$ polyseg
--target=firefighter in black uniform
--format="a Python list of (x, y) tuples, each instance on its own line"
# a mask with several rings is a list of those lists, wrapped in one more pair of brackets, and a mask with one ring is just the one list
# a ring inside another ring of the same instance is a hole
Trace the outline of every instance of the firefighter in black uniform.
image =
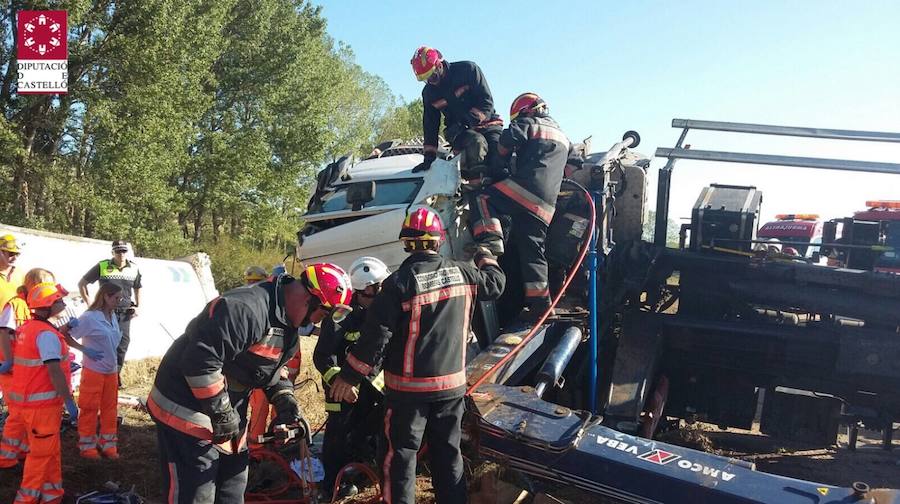
[[(379, 374), (376, 379), (362, 381), (359, 391), (360, 395), (355, 405), (329, 399), (331, 381), (337, 376), (345, 362), (346, 356), (359, 338), (363, 322), (368, 308), (381, 288), (382, 283), (390, 273), (386, 265), (375, 257), (360, 257), (351, 266), (349, 272), (354, 293), (352, 311), (344, 321), (337, 323), (327, 318), (322, 324), (322, 329), (313, 354), (314, 365), (322, 375), (328, 418), (323, 440), (322, 455), (325, 475), (321, 487), (326, 501), (331, 501), (336, 476), (342, 467), (358, 456), (369, 461), (375, 454), (370, 445), (370, 440), (377, 439), (379, 431), (378, 424), (382, 417), (378, 409), (383, 397), (383, 380)], [(351, 484), (338, 489), (338, 499), (355, 494), (357, 489)]]
[(383, 353), (386, 406), (384, 425), (386, 440), (382, 465), (384, 502), (395, 504), (412, 504), (415, 499), (416, 455), (424, 435), (429, 447), (433, 480), (437, 502), (443, 504), (466, 502), (466, 487), (460, 450), (461, 424), (466, 386), (465, 350), (475, 303), (480, 300), (493, 300), (501, 295), (505, 285), (505, 276), (490, 252), (483, 248), (476, 251), (475, 260), (477, 266), (442, 258), (437, 252), (444, 234), (439, 216), (431, 209), (419, 208), (407, 216), (400, 234), (406, 250), (411, 254), (387, 280), (369, 310), (360, 339), (347, 357), (346, 363), (332, 385), (332, 399), (353, 400), (356, 394), (355, 385), (372, 372)]
[(502, 129), (503, 123), (494, 108), (493, 98), (487, 82), (478, 65), (470, 61), (446, 62), (439, 51), (433, 48), (422, 46), (417, 49), (411, 61), (414, 72), (418, 80), (427, 82), (422, 91), (423, 107), (424, 162), (412, 170), (416, 172), (428, 169), (437, 156), (438, 138), (442, 113), (444, 118), (445, 137), (456, 152), (478, 145), (483, 146), (477, 160), (469, 157), (468, 166), (462, 166), (466, 178), (477, 177), (487, 168), (497, 165), (497, 147)]
[(547, 112), (547, 106), (539, 96), (533, 93), (525, 93), (515, 99), (510, 110), (511, 124), (502, 133), (498, 150), (504, 162), (516, 153), (515, 172), (509, 177), (486, 187), (476, 198), (470, 227), (476, 242), (498, 254), (503, 252), (503, 231), (498, 216), (509, 215), (512, 219), (509, 237), (519, 255), (527, 312), (523, 319), (537, 319), (549, 307), (550, 299), (547, 261), (545, 255), (544, 241), (553, 215), (570, 148), (570, 142)]
[(275, 425), (301, 427), (305, 425), (293, 394), (293, 387), (281, 370), (299, 348), (298, 327), (321, 321), (329, 312), (336, 320), (347, 315), (352, 294), (349, 278), (339, 267), (328, 264), (315, 264), (306, 268), (297, 280), (287, 275), (273, 276), (262, 282), (232, 290), (211, 301), (163, 356), (146, 404), (156, 424), (160, 459), (163, 467), (165, 490), (169, 503), (242, 503), (247, 480), (248, 456), (246, 438), (247, 404), (251, 389), (262, 388), (276, 411)]

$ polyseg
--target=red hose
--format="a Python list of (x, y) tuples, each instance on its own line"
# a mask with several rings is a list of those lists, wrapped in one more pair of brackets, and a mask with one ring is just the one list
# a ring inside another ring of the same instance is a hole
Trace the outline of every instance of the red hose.
[[(596, 217), (595, 205), (593, 199), (587, 190), (582, 186), (572, 181), (565, 181), (581, 189), (590, 207), (590, 227), (591, 233), (588, 233), (576, 263), (570, 271), (561, 289), (554, 299), (549, 307), (535, 324), (529, 333), (507, 354), (499, 361), (488, 370), (466, 391), (466, 395), (470, 395), (493, 374), (504, 365), (524, 347), (537, 333), (543, 323), (555, 307), (565, 293), (569, 285), (580, 268), (590, 246), (590, 241), (595, 231)], [(591, 309), (596, 309), (596, 307), (591, 307)]]

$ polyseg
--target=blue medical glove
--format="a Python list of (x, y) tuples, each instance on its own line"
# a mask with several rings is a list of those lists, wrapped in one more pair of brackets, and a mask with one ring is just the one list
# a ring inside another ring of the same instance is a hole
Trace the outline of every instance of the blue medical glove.
[(69, 415), (69, 419), (71, 423), (77, 422), (79, 414), (79, 410), (73, 398), (68, 398), (65, 402), (65, 407)]
[(73, 317), (67, 323), (68, 326), (70, 330), (75, 328), (79, 326), (80, 322), (77, 318)]
[(0, 362), (0, 374), (7, 374), (11, 372), (13, 364), (13, 361), (14, 360), (10, 359), (5, 361)]

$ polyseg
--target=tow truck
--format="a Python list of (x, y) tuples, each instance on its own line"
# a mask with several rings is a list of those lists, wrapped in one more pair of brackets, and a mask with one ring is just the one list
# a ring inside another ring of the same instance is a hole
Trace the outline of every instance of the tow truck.
[(855, 268), (895, 274), (900, 274), (900, 217), (900, 201), (873, 200), (865, 202), (868, 209), (854, 213), (853, 217), (831, 220), (825, 223), (823, 234), (826, 240), (836, 245), (823, 250), (834, 264)]
[[(581, 168), (564, 181), (547, 245), (557, 315), (546, 314), (533, 326), (517, 321), (515, 288), (495, 306), (479, 306), (475, 328), (477, 347), (468, 357), (468, 418), (465, 425), (467, 443), (483, 455), (541, 481), (567, 485), (620, 502), (661, 503), (900, 503), (897, 489), (873, 489), (861, 480), (846, 488), (757, 472), (754, 464), (654, 440), (660, 426), (675, 419), (702, 420), (716, 425), (748, 428), (757, 414), (764, 432), (786, 437), (811, 434), (822, 442), (833, 442), (844, 406), (867, 408), (882, 424), (889, 447), (892, 422), (900, 416), (900, 342), (895, 335), (900, 324), (900, 275), (781, 260), (753, 247), (766, 241), (756, 234), (763, 191), (755, 187), (713, 184), (703, 190), (694, 207), (686, 236), (680, 248), (666, 248), (671, 176), (678, 159), (900, 174), (900, 164), (701, 150), (684, 146), (688, 133), (693, 130), (900, 143), (900, 134), (676, 119), (671, 124), (682, 131), (674, 148), (658, 148), (655, 157), (667, 159), (658, 176), (654, 240), (640, 239), (646, 207), (648, 158), (636, 152), (640, 136), (630, 131), (607, 151), (587, 155)], [(378, 158), (334, 166), (323, 172), (299, 237), (299, 260), (331, 260), (344, 266), (360, 255), (375, 255), (394, 267), (403, 259), (395, 236), (406, 209), (422, 203), (434, 207), (448, 224), (448, 237), (441, 254), (467, 260), (466, 203), (455, 158), (446, 152), (422, 175), (410, 171), (422, 158), (415, 145), (403, 145), (394, 152), (388, 149)], [(506, 253), (500, 263), (516, 258)]]

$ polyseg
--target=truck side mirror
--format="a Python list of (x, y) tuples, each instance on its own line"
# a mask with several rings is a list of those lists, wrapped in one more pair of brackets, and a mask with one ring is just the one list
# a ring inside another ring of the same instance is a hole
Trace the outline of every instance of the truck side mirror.
[(376, 186), (375, 181), (364, 181), (350, 184), (347, 191), (347, 202), (352, 206), (352, 211), (358, 211), (362, 209), (364, 205), (372, 201), (373, 201), (376, 191)]

